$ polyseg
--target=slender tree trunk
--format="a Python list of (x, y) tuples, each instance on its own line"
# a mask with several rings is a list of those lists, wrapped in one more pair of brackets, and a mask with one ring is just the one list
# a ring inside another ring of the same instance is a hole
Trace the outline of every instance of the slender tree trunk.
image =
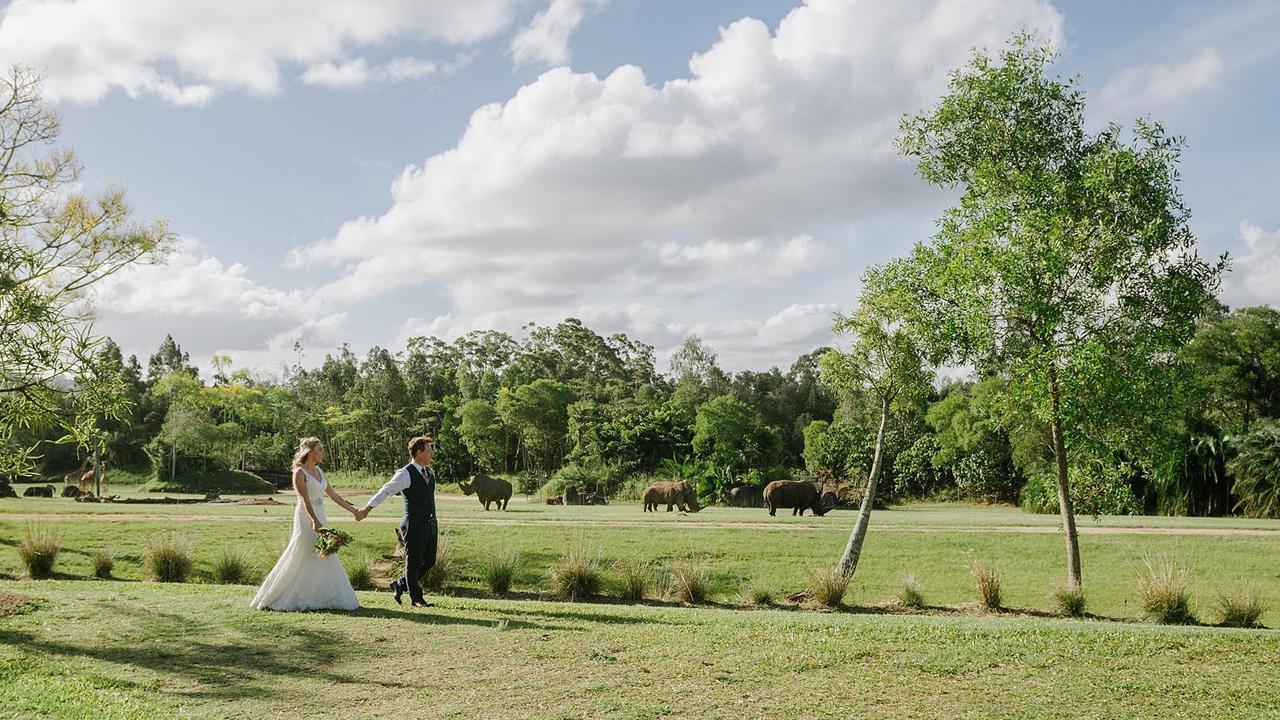
[(883, 398), (881, 404), (881, 418), (877, 433), (872, 467), (855, 525), (838, 566), (839, 573), (847, 577), (855, 572), (869, 523), (882, 463), (884, 437), (890, 410), (889, 399)]
[(174, 479), (176, 474), (176, 442), (171, 444), (171, 466), (170, 479), (171, 483)]
[(1051, 432), (1056, 469), (1057, 489), (1066, 542), (1069, 587), (1082, 588), (1081, 568), (1078, 537), (1074, 514), (1073, 503), (1070, 493), (1067, 456), (1061, 425), (1060, 395), (1061, 391), (1055, 367), (1050, 369), (1050, 392), (1052, 404)]

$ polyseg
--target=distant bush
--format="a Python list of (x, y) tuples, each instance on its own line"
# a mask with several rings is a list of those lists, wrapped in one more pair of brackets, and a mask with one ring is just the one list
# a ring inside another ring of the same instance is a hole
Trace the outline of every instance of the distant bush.
[(232, 470), (217, 470), (215, 471), (200, 471), (178, 474), (173, 481), (156, 478), (147, 483), (142, 489), (149, 492), (161, 492), (202, 494), (215, 493), (233, 495), (254, 495), (273, 494), (277, 491), (274, 486), (257, 475), (246, 471)]
[(1260, 620), (1266, 609), (1266, 605), (1261, 596), (1256, 590), (1238, 591), (1219, 595), (1218, 601), (1220, 620), (1219, 624), (1223, 626), (1245, 628), (1256, 628), (1261, 627)]
[(113, 553), (109, 550), (101, 550), (94, 553), (91, 558), (94, 577), (100, 579), (111, 579), (114, 567), (114, 560)]
[(487, 587), (495, 594), (506, 594), (510, 590), (521, 564), (521, 556), (519, 552), (510, 548), (492, 547), (482, 558), (480, 564), (480, 574)]
[(708, 592), (708, 581), (706, 567), (691, 557), (674, 563), (671, 572), (669, 591), (672, 596), (684, 602), (692, 604), (704, 602)]
[(747, 596), (752, 603), (758, 605), (770, 605), (773, 601), (773, 592), (769, 585), (758, 580), (751, 583), (747, 589)]
[(902, 584), (897, 595), (897, 602), (899, 606), (909, 608), (920, 609), (926, 606), (922, 590), (920, 586), (914, 577), (909, 575), (902, 580)]
[(1227, 470), (1236, 479), (1231, 492), (1239, 498), (1237, 506), (1247, 517), (1270, 518), (1280, 518), (1280, 420), (1260, 422), (1254, 430), (1232, 442), (1237, 454), (1227, 465)]
[(374, 589), (372, 561), (366, 556), (359, 556), (346, 559), (346, 570), (349, 582), (354, 590), (369, 590)]
[(602, 582), (599, 556), (581, 545), (575, 545), (561, 559), (559, 563), (552, 571), (551, 577), (553, 592), (558, 596), (571, 601), (577, 601), (599, 594)]
[(1002, 607), (1001, 577), (992, 564), (973, 558), (970, 563), (970, 570), (975, 582), (979, 605), (982, 609), (992, 611), (998, 610)]
[(19, 545), (18, 550), (20, 558), (30, 577), (34, 579), (48, 578), (52, 573), (54, 565), (61, 549), (59, 541), (51, 531), (41, 528), (28, 528), (26, 537)]
[(620, 599), (633, 602), (643, 599), (648, 592), (653, 571), (651, 563), (641, 559), (625, 559), (614, 562), (615, 586), (616, 593)]
[(243, 552), (224, 547), (215, 558), (213, 563), (212, 572), (213, 581), (219, 584), (238, 585), (251, 583), (252, 568), (249, 560)]
[(627, 480), (617, 467), (594, 465), (590, 466), (572, 463), (563, 467), (545, 483), (541, 487), (539, 491), (543, 497), (557, 497), (562, 495), (564, 487), (569, 484), (575, 485), (580, 492), (602, 492), (612, 497)]
[[(1121, 468), (1106, 467), (1099, 465), (1086, 471), (1073, 468), (1068, 472), (1074, 509), (1078, 514), (1098, 516), (1105, 515), (1135, 515), (1141, 513), (1141, 505), (1128, 482)], [(1057, 491), (1056, 473), (1051, 467), (1032, 474), (1022, 488), (1020, 496), (1020, 505), (1025, 511), (1042, 514), (1056, 514), (1059, 510)]]
[(828, 570), (816, 573), (810, 578), (810, 591), (816, 601), (825, 606), (835, 608), (840, 607), (848, 590), (851, 576), (842, 572), (837, 567), (833, 567)]
[(1086, 606), (1086, 601), (1083, 589), (1078, 586), (1067, 586), (1054, 591), (1052, 598), (1060, 614), (1069, 617), (1083, 617)]
[(1189, 582), (1188, 573), (1171, 561), (1158, 561), (1144, 560), (1145, 569), (1139, 572), (1139, 588), (1143, 609), (1150, 618), (1163, 624), (1188, 624), (1197, 622), (1190, 609), (1188, 586)]
[(191, 543), (186, 539), (175, 534), (171, 534), (154, 538), (148, 542), (144, 563), (151, 577), (158, 582), (181, 583), (186, 582), (192, 571), (193, 565)]

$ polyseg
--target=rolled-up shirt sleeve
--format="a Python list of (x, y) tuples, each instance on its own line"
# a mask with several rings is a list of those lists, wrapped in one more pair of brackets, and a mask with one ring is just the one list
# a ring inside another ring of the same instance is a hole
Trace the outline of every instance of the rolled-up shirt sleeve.
[(368, 501), (367, 506), (371, 508), (376, 507), (387, 498), (402, 491), (410, 486), (410, 477), (407, 468), (401, 468), (392, 479), (382, 486), (372, 498)]

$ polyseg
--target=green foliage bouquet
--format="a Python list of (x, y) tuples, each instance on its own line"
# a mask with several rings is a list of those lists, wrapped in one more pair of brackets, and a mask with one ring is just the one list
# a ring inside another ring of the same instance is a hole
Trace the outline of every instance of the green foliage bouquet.
[(327, 557), (335, 553), (342, 547), (350, 543), (352, 539), (350, 534), (340, 530), (328, 528), (323, 528), (319, 531), (315, 546), (315, 551), (322, 557)]

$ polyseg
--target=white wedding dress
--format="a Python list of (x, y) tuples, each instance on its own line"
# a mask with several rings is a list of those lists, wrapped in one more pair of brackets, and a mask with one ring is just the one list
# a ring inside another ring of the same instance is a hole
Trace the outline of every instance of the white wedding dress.
[(327, 521), (323, 499), (327, 481), (322, 470), (317, 469), (320, 477), (315, 479), (304, 469), (306, 496), (298, 496), (294, 515), (292, 533), (288, 545), (251, 602), (252, 608), (289, 611), (330, 609), (341, 610), (356, 610), (359, 605), (344, 568), (336, 553), (327, 557), (320, 557), (313, 548), (318, 537), (303, 503), (310, 502), (317, 518), (323, 526)]

